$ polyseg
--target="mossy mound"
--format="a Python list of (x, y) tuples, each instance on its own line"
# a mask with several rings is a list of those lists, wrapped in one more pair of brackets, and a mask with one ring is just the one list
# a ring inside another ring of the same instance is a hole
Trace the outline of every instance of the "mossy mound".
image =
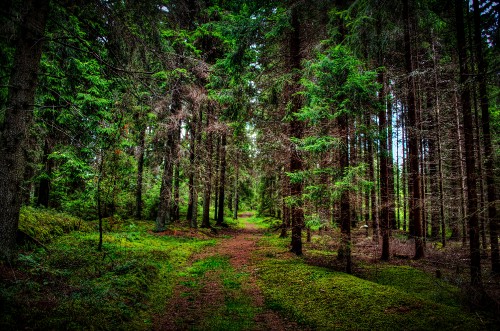
[(42, 243), (47, 243), (51, 241), (55, 238), (73, 231), (88, 231), (92, 230), (92, 224), (77, 217), (47, 209), (39, 209), (31, 207), (23, 207), (20, 212), (19, 223), (19, 229), (24, 233), (34, 238)]

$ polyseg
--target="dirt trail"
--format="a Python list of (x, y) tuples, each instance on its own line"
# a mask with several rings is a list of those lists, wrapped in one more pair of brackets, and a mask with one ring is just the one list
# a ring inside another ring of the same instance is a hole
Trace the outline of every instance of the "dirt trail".
[[(263, 294), (257, 284), (255, 257), (254, 253), (257, 249), (257, 242), (262, 235), (262, 231), (258, 229), (253, 223), (245, 222), (245, 228), (238, 230), (227, 230), (223, 233), (232, 237), (221, 240), (216, 246), (210, 247), (192, 257), (191, 263), (215, 256), (227, 256), (232, 267), (236, 272), (249, 274), (248, 278), (241, 290), (244, 296), (251, 298), (252, 305), (258, 312), (254, 319), (254, 326), (249, 330), (300, 330), (299, 326), (295, 323), (285, 319), (277, 313), (265, 307)], [(155, 322), (155, 330), (175, 330), (204, 329), (203, 320), (212, 316), (225, 302), (225, 296), (220, 272), (207, 272), (202, 281), (201, 288), (194, 289), (184, 285), (182, 281), (176, 285), (172, 296), (167, 305), (165, 314)], [(252, 216), (251, 214), (239, 215), (244, 218)]]

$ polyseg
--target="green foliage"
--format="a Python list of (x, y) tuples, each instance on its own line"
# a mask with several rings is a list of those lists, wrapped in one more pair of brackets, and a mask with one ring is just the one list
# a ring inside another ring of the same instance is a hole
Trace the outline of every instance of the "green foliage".
[(364, 69), (363, 63), (353, 55), (346, 46), (339, 45), (327, 48), (324, 52), (318, 53), (315, 60), (306, 63), (306, 77), (301, 81), (305, 88), (304, 95), (307, 101), (306, 106), (296, 115), (300, 120), (308, 121), (313, 125), (325, 119), (331, 119), (344, 114), (349, 115), (359, 114), (370, 109), (376, 109), (380, 107), (376, 97), (379, 87), (376, 81), (377, 72)]
[(170, 296), (176, 280), (192, 253), (208, 245), (213, 245), (216, 241), (179, 238), (153, 235), (148, 230), (152, 225), (142, 222), (121, 222), (114, 231), (105, 234), (103, 252), (96, 252), (95, 245), (98, 234), (94, 232), (75, 232), (55, 238), (48, 246), (50, 254), (42, 250), (21, 254), (16, 269), (25, 276), (15, 281), (0, 284), (0, 303), (4, 309), (0, 318), (0, 326), (4, 329), (20, 329), (36, 327), (42, 329), (96, 329), (105, 330), (128, 329), (151, 329), (151, 316), (164, 312), (165, 299)]

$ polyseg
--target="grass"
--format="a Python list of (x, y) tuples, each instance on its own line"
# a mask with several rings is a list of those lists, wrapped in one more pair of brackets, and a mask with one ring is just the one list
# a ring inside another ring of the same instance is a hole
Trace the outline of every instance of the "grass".
[[(127, 329), (150, 329), (153, 325), (152, 315), (163, 313), (166, 301), (171, 294), (179, 274), (192, 254), (208, 245), (214, 245), (216, 241), (153, 235), (148, 230), (154, 227), (153, 223), (124, 221), (111, 232), (105, 233), (103, 251), (96, 252), (98, 236), (96, 232), (86, 232), (76, 231), (51, 237), (52, 241), (47, 244), (48, 252), (43, 249), (38, 249), (22, 252), (15, 266), (2, 266), (8, 279), (0, 284), (0, 305), (2, 312), (0, 319), (0, 329), (108, 329), (112, 330)], [(10, 271), (16, 276), (11, 278)]]
[(260, 260), (259, 282), (265, 296), (267, 305), (271, 308), (279, 311), (307, 327), (320, 330), (473, 330), (487, 330), (493, 326), (483, 324), (481, 320), (463, 309), (458, 298), (459, 290), (449, 284), (436, 280), (422, 271), (410, 267), (388, 266), (378, 266), (378, 272), (370, 273), (370, 279), (364, 279), (348, 274), (306, 264), (300, 257), (277, 258), (287, 246), (289, 239), (279, 239), (268, 235), (261, 240), (261, 254), (265, 257)]
[(244, 290), (248, 281), (248, 274), (244, 273), (238, 272), (231, 267), (228, 257), (224, 256), (213, 256), (195, 262), (191, 267), (185, 269), (182, 275), (184, 277), (183, 284), (189, 288), (193, 289), (196, 293), (184, 293), (188, 296), (190, 296), (197, 300), (205, 300), (200, 292), (206, 284), (207, 280), (221, 284), (222, 290), (221, 298), (223, 302), (222, 305), (214, 305), (206, 307), (205, 316), (192, 330), (238, 330), (251, 329), (254, 325), (254, 318), (259, 309), (252, 305), (251, 297), (245, 295)]

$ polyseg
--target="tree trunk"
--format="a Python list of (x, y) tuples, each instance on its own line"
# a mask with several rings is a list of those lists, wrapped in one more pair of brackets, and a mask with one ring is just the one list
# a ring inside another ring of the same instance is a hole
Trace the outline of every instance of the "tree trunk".
[(138, 220), (142, 218), (142, 209), (143, 205), (142, 200), (142, 194), (143, 172), (145, 156), (145, 138), (146, 130), (145, 128), (141, 128), (139, 139), (139, 147), (138, 145), (139, 150), (137, 163), (138, 165), (137, 173), (136, 190), (136, 195), (135, 193), (136, 201), (136, 211), (135, 216)]
[(173, 165), (172, 158), (173, 158), (174, 140), (173, 134), (169, 133), (166, 141), (165, 146), (163, 162), (163, 170), (161, 187), (160, 192), (160, 200), (158, 209), (158, 213), (156, 221), (156, 231), (164, 231), (168, 222), (170, 222), (172, 195)]
[[(290, 114), (295, 114), (301, 107), (301, 102), (300, 97), (295, 94), (299, 88), (299, 81), (300, 77), (297, 72), (301, 67), (301, 63), (302, 57), (300, 52), (301, 46), (301, 28), (299, 18), (299, 10), (295, 5), (291, 10), (291, 33), (289, 41), (289, 71), (294, 72), (292, 81), (287, 88), (288, 99), (291, 104)], [(302, 255), (302, 229), (304, 225), (304, 218), (302, 206), (300, 202), (302, 194), (302, 182), (293, 182), (290, 184), (291, 192), (291, 197), (294, 201), (290, 209), (291, 215), (292, 236), (291, 241), (291, 251), (297, 255)], [(291, 147), (290, 164), (290, 172), (295, 173), (303, 170), (303, 164), (301, 156), (294, 143)], [(293, 118), (290, 122), (290, 137), (302, 138), (303, 132), (303, 122)]]
[(171, 221), (177, 221), (180, 219), (179, 210), (180, 206), (179, 205), (180, 191), (179, 193), (180, 185), (180, 158), (179, 154), (181, 134), (181, 127), (182, 123), (180, 121), (177, 126), (173, 155), (173, 160), (175, 168), (173, 178), (173, 196), (171, 216)]
[(201, 227), (204, 228), (210, 228), (210, 217), (209, 213), (210, 205), (211, 191), (212, 177), (213, 143), (212, 139), (213, 137), (210, 126), (212, 113), (211, 106), (209, 106), (207, 114), (206, 125), (207, 130), (206, 139), (205, 174), (204, 189), (202, 222)]
[(405, 55), (405, 62), (407, 78), (408, 94), (408, 122), (407, 126), (408, 132), (408, 145), (409, 177), (410, 187), (411, 187), (409, 200), (410, 214), (410, 223), (413, 224), (415, 243), (415, 259), (421, 259), (424, 255), (424, 247), (422, 237), (422, 225), (421, 194), (419, 166), (418, 136), (417, 131), (418, 127), (415, 103), (415, 84), (413, 76), (413, 67), (410, 28), (410, 0), (403, 0), (404, 12), (404, 33)]
[(464, 29), (463, 14), (463, 0), (455, 0), (456, 27), (460, 72), (460, 96), (462, 111), (464, 130), (465, 160), (467, 191), (468, 195), (467, 204), (467, 216), (469, 232), (470, 258), (470, 263), (471, 285), (475, 287), (482, 287), (480, 255), (479, 231), (477, 211), (477, 198), (474, 153), (473, 130), (473, 126), (470, 96), (470, 87), (468, 82), (469, 70)]
[(239, 149), (238, 151), (237, 149), (236, 154), (235, 173), (233, 193), (233, 219), (237, 219), (238, 218), (239, 198), (238, 194), (239, 178)]
[[(339, 260), (342, 260), (346, 262), (345, 269), (347, 273), (351, 273), (352, 269), (351, 252), (351, 233), (350, 210), (349, 190), (342, 188), (340, 200), (340, 217), (341, 239), (338, 255)], [(339, 150), (340, 158), (340, 169), (343, 176), (345, 175), (349, 165), (349, 153), (348, 149), (349, 139), (347, 127), (348, 127), (348, 122), (347, 115), (343, 114), (338, 117), (338, 125), (341, 138), (343, 143), (340, 152)]]
[(378, 114), (379, 120), (380, 158), (380, 171), (379, 175), (380, 181), (380, 194), (381, 198), (380, 213), (380, 223), (382, 238), (382, 249), (381, 260), (389, 260), (390, 255), (389, 240), (390, 234), (389, 203), (388, 188), (389, 184), (388, 175), (388, 158), (387, 135), (386, 99), (386, 93), (384, 83), (384, 73), (380, 72), (378, 75), (378, 80), (381, 84), (380, 99), (381, 107)]
[(16, 43), (16, 49), (9, 84), (9, 89), (3, 123), (0, 128), (0, 218), (0, 259), (12, 260), (16, 250), (16, 236), (21, 205), (21, 192), (23, 177), (27, 163), (26, 154), (28, 133), (33, 121), (33, 110), (38, 77), (38, 70), (42, 53), (43, 37), (49, 9), (49, 1), (45, 0), (27, 1), (24, 5), (27, 9), (26, 14), (23, 18)]
[(224, 210), (225, 192), (226, 170), (226, 138), (226, 133), (222, 133), (220, 151), (220, 165), (219, 186), (219, 190), (218, 211), (217, 220), (216, 224), (220, 226), (224, 224)]
[(494, 178), (493, 165), (493, 153), (491, 137), (490, 121), (489, 104), (486, 85), (486, 80), (487, 64), (483, 55), (483, 43), (481, 35), (481, 21), (479, 5), (479, 0), (473, 0), (474, 16), (474, 43), (476, 47), (476, 54), (478, 71), (479, 93), (480, 104), (482, 119), (483, 142), (484, 148), (484, 160), (485, 158), (484, 168), (486, 180), (488, 215), (490, 235), (492, 272), (496, 274), (500, 274), (500, 255), (498, 237), (498, 225), (499, 219), (496, 207), (496, 190)]

